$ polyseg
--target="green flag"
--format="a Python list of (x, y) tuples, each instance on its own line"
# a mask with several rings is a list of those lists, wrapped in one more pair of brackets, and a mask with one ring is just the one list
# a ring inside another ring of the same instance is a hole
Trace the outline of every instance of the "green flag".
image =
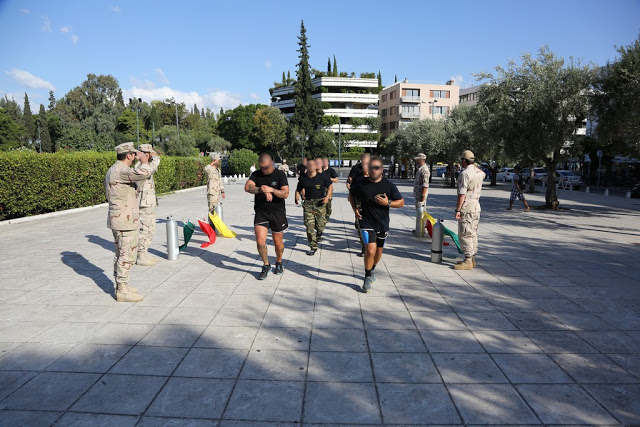
[(462, 254), (463, 252), (461, 249), (458, 236), (456, 233), (446, 227), (442, 226), (444, 227), (444, 234), (450, 236), (454, 242), (457, 248), (459, 253)]
[(179, 246), (179, 251), (183, 251), (186, 247), (192, 236), (195, 231), (195, 225), (193, 224), (188, 220), (183, 226), (184, 243), (183, 244)]

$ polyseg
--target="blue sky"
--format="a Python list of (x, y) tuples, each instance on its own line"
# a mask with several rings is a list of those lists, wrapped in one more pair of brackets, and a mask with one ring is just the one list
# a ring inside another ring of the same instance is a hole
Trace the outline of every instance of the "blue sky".
[(174, 97), (180, 101), (216, 109), (232, 107), (240, 103), (269, 102), (268, 88), (279, 79), (283, 70), (295, 71), (297, 38), (301, 18), (305, 21), (308, 33), (312, 66), (326, 68), (327, 57), (336, 55), (339, 69), (346, 71), (382, 71), (384, 85), (394, 82), (392, 78), (443, 82), (453, 77), (463, 86), (474, 84), (473, 73), (492, 69), (497, 65), (546, 44), (561, 56), (602, 64), (616, 57), (615, 45), (627, 45), (636, 38), (640, 30), (640, 0), (468, 1), (313, 1), (165, 1), (28, 1), (0, 0), (0, 94), (7, 94), (22, 102), (23, 92), (28, 92), (34, 111), (40, 103), (47, 104), (48, 90), (54, 88), (57, 99), (83, 81), (87, 73), (111, 74), (117, 78), (126, 96), (139, 96), (147, 100)]

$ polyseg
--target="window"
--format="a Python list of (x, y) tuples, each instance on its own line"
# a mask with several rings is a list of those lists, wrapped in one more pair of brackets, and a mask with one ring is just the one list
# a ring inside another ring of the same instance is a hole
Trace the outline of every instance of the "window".
[(387, 100), (387, 94), (383, 94), (385, 95), (382, 95), (381, 100), (381, 102), (386, 102)]
[(381, 130), (387, 130), (387, 123), (382, 123), (381, 126)]
[(381, 109), (381, 118), (384, 120), (387, 116), (387, 109), (383, 109), (382, 111)]
[(420, 95), (420, 90), (418, 89), (403, 89), (402, 92), (402, 96), (413, 97), (419, 97)]
[(446, 90), (431, 90), (430, 93), (430, 97), (433, 98), (450, 98), (450, 91)]
[(420, 111), (420, 107), (416, 105), (403, 105), (402, 108), (402, 113), (414, 114), (418, 114), (419, 116)]
[(396, 98), (397, 96), (397, 91), (395, 90), (393, 91), (391, 91), (389, 95), (389, 99), (391, 100)]
[(393, 106), (389, 108), (389, 115), (395, 115), (397, 112), (397, 107), (395, 106)]
[(392, 122), (388, 123), (390, 124), (389, 128), (392, 129), (396, 129), (396, 122)]
[(449, 110), (450, 107), (444, 106), (434, 106), (436, 107), (431, 106), (430, 109), (432, 114), (448, 114)]

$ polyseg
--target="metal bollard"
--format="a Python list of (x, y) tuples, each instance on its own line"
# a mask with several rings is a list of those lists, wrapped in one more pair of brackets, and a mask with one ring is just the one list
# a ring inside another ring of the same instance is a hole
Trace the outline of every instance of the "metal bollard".
[(588, 185), (585, 190), (586, 193), (590, 193), (590, 188)]
[(340, 178), (343, 178), (343, 173), (341, 170), (340, 174)]
[(632, 198), (631, 197), (631, 193), (629, 190), (627, 193), (626, 191), (625, 197), (628, 199)]
[(414, 234), (418, 237), (424, 237), (424, 227), (425, 225), (423, 217), (424, 217), (424, 213), (426, 212), (426, 208), (424, 206), (420, 205), (416, 210), (416, 218), (415, 229)]
[(178, 229), (177, 222), (170, 215), (167, 219), (166, 229), (167, 237), (167, 256), (168, 260), (172, 261), (177, 260), (179, 255), (178, 238)]
[(220, 218), (224, 223), (223, 210), (222, 203), (218, 203), (215, 208), (215, 212)]
[(444, 227), (440, 219), (433, 225), (432, 232), (432, 237), (431, 260), (432, 263), (442, 263), (443, 255), (443, 247), (444, 231)]
[(604, 194), (605, 196), (609, 196), (609, 189), (605, 189)]

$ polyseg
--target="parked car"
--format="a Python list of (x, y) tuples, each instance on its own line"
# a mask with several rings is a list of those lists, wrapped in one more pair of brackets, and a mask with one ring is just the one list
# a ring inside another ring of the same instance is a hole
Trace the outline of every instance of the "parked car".
[[(547, 172), (546, 168), (534, 168), (534, 183), (537, 185), (542, 185), (544, 179), (546, 179)], [(527, 185), (530, 180), (530, 168), (523, 168), (521, 171), (521, 175)]]
[(446, 172), (447, 168), (446, 166), (440, 166), (436, 168), (435, 175), (437, 177), (444, 177)]
[[(583, 184), (582, 178), (578, 175), (571, 171), (565, 170), (557, 170), (555, 173), (555, 178), (559, 188), (566, 189), (571, 188), (576, 190), (580, 189)], [(547, 177), (545, 176), (543, 181), (546, 183)]]
[(514, 170), (513, 168), (502, 168), (497, 171), (496, 177), (497, 181), (507, 182), (511, 182), (513, 180)]

